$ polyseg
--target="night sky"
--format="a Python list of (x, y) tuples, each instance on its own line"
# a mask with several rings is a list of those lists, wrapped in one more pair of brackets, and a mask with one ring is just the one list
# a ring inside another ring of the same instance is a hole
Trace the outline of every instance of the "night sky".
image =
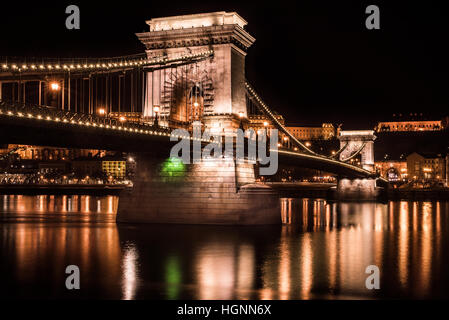
[[(133, 33), (149, 30), (144, 21), (156, 17), (216, 11), (235, 11), (248, 21), (247, 31), (257, 39), (248, 52), (246, 68), (247, 78), (272, 108), (285, 116), (289, 124), (318, 125), (324, 122), (343, 123), (345, 129), (373, 127), (377, 120), (392, 119), (391, 114), (417, 112), (434, 119), (449, 114), (448, 97), (449, 79), (448, 64), (449, 21), (446, 10), (435, 2), (410, 3), (410, 1), (394, 1), (395, 4), (376, 1), (302, 1), (292, 2), (272, 1), (268, 2), (226, 1), (80, 1), (75, 0), (51, 2), (38, 1), (28, 4), (19, 1), (7, 6), (2, 2), (0, 12), (0, 56), (87, 57), (116, 56), (143, 52), (144, 48)], [(65, 7), (70, 4), (79, 5), (81, 13), (81, 30), (66, 30), (65, 25)], [(381, 30), (367, 30), (365, 26), (365, 7), (373, 3), (380, 7)]]

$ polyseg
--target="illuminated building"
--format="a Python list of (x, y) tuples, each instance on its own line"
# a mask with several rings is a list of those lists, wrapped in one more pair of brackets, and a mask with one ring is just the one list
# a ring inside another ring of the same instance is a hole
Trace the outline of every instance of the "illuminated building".
[(387, 155), (382, 159), (375, 162), (376, 171), (383, 177), (393, 182), (398, 181), (427, 180), (445, 181), (447, 184), (447, 176), (448, 164), (447, 162), (448, 156), (444, 157), (440, 154), (428, 153), (423, 153), (413, 152), (406, 157), (402, 154), (399, 158), (393, 159)]
[(410, 113), (409, 115), (393, 114), (394, 121), (387, 121), (378, 123), (375, 129), (378, 132), (395, 132), (418, 131), (436, 131), (443, 130), (445, 126), (445, 120), (430, 120), (425, 118), (422, 113)]
[(407, 164), (408, 176), (410, 180), (444, 180), (446, 176), (446, 159), (440, 154), (434, 154), (420, 153), (414, 152), (407, 157)]
[(446, 159), (445, 157), (446, 165), (446, 172), (445, 181), (446, 179), (445, 183), (446, 187), (449, 187), (449, 153), (447, 154), (446, 155)]
[(56, 161), (42, 161), (38, 163), (38, 172), (43, 174), (46, 173), (64, 173), (68, 172), (70, 167), (70, 163), (67, 161), (54, 160)]
[[(247, 127), (251, 128), (256, 131), (261, 130), (265, 130), (265, 128), (270, 129), (275, 129), (274, 125), (272, 123), (266, 116), (262, 115), (250, 115), (248, 118), (249, 122)], [(276, 114), (278, 115), (275, 115), (276, 119), (283, 125), (285, 124), (284, 116)]]
[(403, 158), (398, 160), (394, 160), (376, 161), (375, 166), (376, 171), (383, 177), (391, 181), (400, 181), (407, 180), (408, 178), (407, 162), (404, 156)]
[(130, 122), (142, 122), (142, 113), (140, 112), (112, 112), (108, 114), (108, 117), (116, 119), (123, 122), (123, 121)]
[(71, 160), (80, 157), (86, 157), (90, 155), (95, 155), (105, 153), (99, 150), (85, 149), (76, 149), (60, 148), (44, 146), (21, 145), (13, 144), (8, 144), (5, 149), (0, 149), (0, 154), (4, 154), (14, 149), (18, 149), (15, 152), (21, 160)]
[(120, 157), (113, 157), (107, 156), (101, 159), (101, 163), (102, 171), (108, 175), (108, 176), (112, 176), (116, 178), (125, 178), (126, 174), (126, 160)]
[(292, 126), (288, 126), (287, 129), (291, 132), (293, 136), (299, 140), (327, 140), (331, 139), (337, 135), (338, 133), (335, 127), (330, 123), (323, 123), (321, 127), (312, 127)]

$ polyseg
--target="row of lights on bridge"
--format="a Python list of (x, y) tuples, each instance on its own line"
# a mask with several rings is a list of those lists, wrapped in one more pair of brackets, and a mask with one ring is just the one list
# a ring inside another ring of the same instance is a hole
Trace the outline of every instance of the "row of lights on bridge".
[(101, 64), (88, 64), (80, 65), (82, 64), (72, 65), (74, 64), (68, 65), (64, 64), (64, 65), (57, 64), (53, 65), (49, 64), (50, 65), (33, 65), (35, 64), (30, 65), (22, 64), (23, 65), (11, 64), (12, 65), (4, 64), (2, 66), (2, 68), (7, 70), (10, 69), (17, 70), (21, 69), (22, 70), (26, 70), (30, 69), (33, 70), (52, 70), (54, 69), (59, 70), (63, 69), (67, 70), (80, 69), (102, 69), (115, 67), (130, 66), (135, 66), (144, 64), (150, 61), (141, 60), (139, 61), (135, 61), (115, 63)]
[(24, 63), (25, 64), (16, 64), (18, 63), (10, 64), (3, 64), (2, 67), (3, 70), (10, 70), (8, 69), (17, 70), (43, 70), (41, 71), (50, 70), (69, 70), (96, 69), (107, 69), (117, 67), (135, 66), (139, 66), (143, 65), (164, 62), (171, 62), (173, 61), (199, 57), (212, 54), (214, 50), (209, 50), (204, 52), (193, 54), (184, 55), (178, 58), (168, 59), (165, 57), (161, 57), (153, 59), (152, 60), (148, 59), (131, 60), (123, 62), (114, 62), (91, 64), (62, 64), (47, 64), (49, 65), (42, 64), (38, 65), (34, 64), (29, 65)]
[[(133, 133), (152, 135), (166, 136), (168, 137), (172, 136), (171, 133), (166, 132), (140, 129), (134, 128), (130, 128), (123, 126), (108, 125), (98, 124), (98, 125), (94, 122), (87, 121), (85, 122), (65, 119), (61, 119), (58, 117), (53, 118), (49, 116), (44, 118), (41, 114), (36, 116), (30, 113), (26, 115), (21, 112), (17, 112), (16, 114), (11, 111), (7, 111), (7, 116), (14, 116), (21, 117), (35, 118), (39, 120), (43, 120), (66, 123), (74, 125), (80, 125), (96, 127), (113, 130), (135, 132)], [(325, 158), (313, 155), (309, 155), (301, 154), (301, 156), (305, 156), (317, 159), (325, 159), (329, 162), (337, 163), (344, 166), (352, 167), (354, 166), (344, 163), (329, 158)], [(213, 142), (207, 139), (197, 138), (188, 136), (177, 135), (179, 136), (174, 136), (179, 139), (184, 139), (182, 138), (193, 140), (205, 142)], [(296, 155), (300, 155), (296, 152), (293, 152), (286, 150), (279, 150), (276, 152)], [(360, 171), (367, 171), (361, 168), (356, 168)], [(4, 112), (0, 109), (0, 115)], [(297, 148), (294, 149), (297, 151)]]
[[(268, 107), (258, 95), (255, 91), (249, 84), (250, 83), (245, 82), (245, 85), (246, 87), (257, 101), (271, 117), (276, 123), (278, 126), (283, 128), (285, 132), (288, 132), (288, 130), (277, 120), (275, 116)], [(313, 154), (314, 154), (314, 152), (306, 148), (310, 146), (305, 145), (306, 149), (307, 150)], [(300, 142), (296, 140), (296, 142), (302, 145)], [(292, 135), (290, 133), (290, 136), (294, 139)], [(286, 137), (283, 139), (287, 138), (287, 142), (288, 141), (288, 137)], [(297, 151), (297, 148), (295, 148), (295, 151)]]
[[(279, 126), (285, 129), (285, 127), (278, 121), (277, 120), (273, 114), (267, 106), (257, 94), (251, 86), (246, 82), (245, 85), (249, 91), (250, 91), (253, 96), (260, 104), (265, 110)], [(306, 156), (310, 157), (323, 160), (324, 158), (327, 161), (340, 164), (345, 166), (352, 167), (352, 165), (349, 165), (336, 160), (331, 159), (319, 156), (318, 156), (313, 153), (312, 155), (308, 155)], [(282, 153), (290, 154), (294, 155), (298, 153), (292, 152), (287, 150), (280, 150), (277, 152)], [(307, 147), (311, 146), (310, 142), (307, 142), (305, 146)], [(289, 137), (284, 137), (284, 141), (288, 141)], [(360, 168), (356, 168), (361, 171), (367, 171), (365, 170)], [(294, 151), (298, 151), (298, 147), (297, 149), (295, 146)], [(279, 148), (282, 145), (278, 144)], [(332, 154), (335, 154), (335, 151), (333, 151)]]
[[(134, 133), (152, 135), (166, 136), (168, 137), (173, 136), (179, 139), (187, 139), (206, 142), (211, 142), (210, 140), (180, 135), (172, 135), (171, 133), (162, 131), (144, 129), (130, 128), (122, 125), (122, 126), (99, 124), (89, 121), (81, 121), (69, 120), (65, 118), (62, 119), (58, 117), (53, 118), (49, 116), (45, 117), (39, 114), (38, 115), (34, 115), (30, 113), (26, 114), (19, 112), (15, 113), (11, 111), (7, 111), (5, 115), (12, 116), (16, 116), (22, 118), (26, 117), (31, 119), (34, 118), (39, 120), (43, 120), (52, 121), (60, 123), (65, 123), (75, 125), (81, 125), (91, 127), (95, 127), (99, 128), (115, 130), (120, 131), (128, 131)], [(127, 119), (120, 117), (119, 121), (123, 122)], [(3, 110), (0, 108), (0, 114), (3, 114)], [(103, 108), (103, 115), (105, 112)]]

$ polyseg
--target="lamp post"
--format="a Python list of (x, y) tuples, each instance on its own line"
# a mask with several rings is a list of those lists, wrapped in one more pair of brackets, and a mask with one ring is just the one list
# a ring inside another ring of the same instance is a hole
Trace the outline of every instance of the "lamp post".
[(52, 91), (59, 91), (60, 87), (59, 83), (55, 82), (51, 82), (53, 83), (50, 83), (50, 87)]
[(289, 143), (289, 138), (286, 136), (284, 136), (283, 140), (284, 140), (286, 148), (289, 148), (289, 144), (288, 141)]
[(99, 110), (98, 108), (98, 113), (101, 117), (105, 117), (106, 115), (106, 110), (104, 108), (100, 108)]
[(55, 106), (53, 107), (58, 107), (58, 92), (60, 91), (61, 87), (58, 81), (53, 81), (49, 83), (49, 85), (51, 92), (51, 100), (50, 105)]
[(264, 120), (263, 125), (265, 129), (265, 133), (268, 138), (268, 124), (269, 124), (266, 120), (265, 122)]
[(160, 110), (160, 107), (157, 105), (156, 104), (153, 108), (155, 116), (154, 122), (154, 126), (158, 126), (159, 125), (158, 122), (158, 114)]
[(239, 113), (240, 122), (239, 127), (239, 129), (243, 130), (244, 129), (243, 127), (243, 123), (242, 121), (244, 114), (241, 110)]
[(269, 146), (268, 137), (268, 122), (266, 121), (263, 122), (265, 137), (266, 147), (268, 151)]

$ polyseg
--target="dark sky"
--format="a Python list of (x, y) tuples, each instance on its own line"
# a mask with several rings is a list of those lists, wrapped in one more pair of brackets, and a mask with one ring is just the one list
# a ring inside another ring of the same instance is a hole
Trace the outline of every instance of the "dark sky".
[[(284, 115), (289, 123), (302, 124), (319, 124), (323, 122), (344, 123), (345, 129), (372, 127), (377, 119), (389, 119), (392, 113), (405, 113), (416, 112), (435, 117), (449, 113), (448, 97), (449, 75), (447, 62), (449, 37), (447, 11), (436, 2), (424, 1), (415, 4), (408, 1), (390, 1), (386, 3), (378, 1), (298, 1), (294, 2), (274, 1), (267, 2), (231, 1), (74, 1), (35, 1), (29, 4), (17, 1), (6, 8), (3, 2), (0, 11), (0, 56), (39, 56), (66, 57), (111, 56), (139, 53), (144, 49), (133, 33), (148, 30), (145, 21), (155, 17), (215, 11), (236, 11), (248, 21), (247, 29), (257, 40), (248, 52), (246, 68), (247, 77), (271, 107)], [(65, 7), (70, 4), (78, 4), (81, 12), (81, 30), (66, 30), (65, 25)], [(370, 4), (379, 5), (381, 15), (381, 29), (370, 31), (365, 28), (365, 7)]]

